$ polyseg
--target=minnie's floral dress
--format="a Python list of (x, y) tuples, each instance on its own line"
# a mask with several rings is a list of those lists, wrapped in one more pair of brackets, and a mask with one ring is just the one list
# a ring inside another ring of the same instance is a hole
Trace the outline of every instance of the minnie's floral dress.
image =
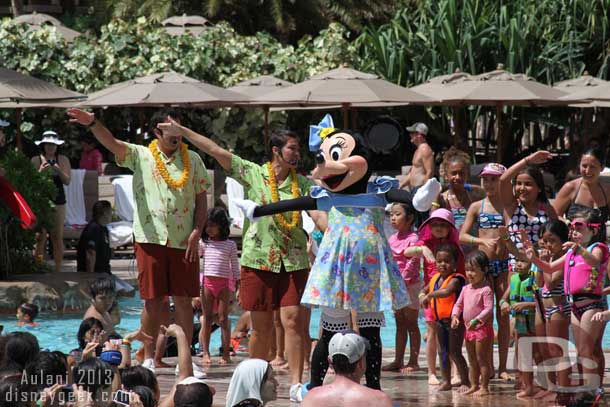
[(367, 193), (351, 195), (331, 192), (319, 186), (311, 187), (311, 196), (317, 200), (317, 209), (329, 212), (328, 226), (321, 243), (308, 280), (301, 302), (305, 305), (310, 305), (364, 312), (371, 312), (395, 310), (405, 307), (409, 302), (406, 291), (406, 287), (394, 258), (383, 230), (386, 201), (385, 192), (398, 187), (398, 180), (390, 177), (380, 177), (368, 184)]

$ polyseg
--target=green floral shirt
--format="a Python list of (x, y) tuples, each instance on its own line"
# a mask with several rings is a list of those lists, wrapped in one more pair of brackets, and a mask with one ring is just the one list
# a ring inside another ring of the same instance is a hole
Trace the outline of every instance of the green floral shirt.
[[(127, 143), (128, 149), (125, 159), (121, 162), (117, 161), (118, 165), (131, 169), (134, 173), (132, 186), (135, 204), (133, 225), (135, 241), (139, 243), (152, 243), (180, 249), (186, 249), (188, 238), (194, 227), (195, 207), (195, 201), (196, 195), (205, 191), (210, 187), (211, 181), (201, 158), (197, 153), (189, 150), (190, 166), (190, 174), (185, 186), (177, 190), (170, 188), (162, 177), (155, 164), (154, 158), (148, 147)], [(181, 178), (184, 165), (179, 150), (169, 157), (159, 152), (171, 178), (177, 180)]]
[[(295, 228), (289, 231), (284, 230), (276, 221), (274, 216), (266, 216), (251, 224), (245, 219), (242, 243), (242, 253), (240, 264), (247, 267), (280, 273), (282, 262), (287, 272), (310, 268), (307, 252), (307, 240), (306, 235), (302, 228), (302, 216)], [(230, 175), (245, 188), (246, 198), (262, 205), (272, 203), (271, 190), (269, 183), (269, 175), (266, 165), (259, 165), (243, 159), (233, 154), (232, 158)], [(289, 175), (278, 188), (280, 200), (293, 199), (291, 188), (292, 179)], [(298, 175), (298, 183), (301, 196), (308, 195), (310, 188), (314, 184), (305, 177)], [(279, 214), (285, 217), (288, 224), (291, 220), (291, 212)]]

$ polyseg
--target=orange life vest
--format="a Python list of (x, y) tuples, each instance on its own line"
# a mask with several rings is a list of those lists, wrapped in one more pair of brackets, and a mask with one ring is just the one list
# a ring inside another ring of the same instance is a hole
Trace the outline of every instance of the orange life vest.
[[(429, 305), (436, 319), (439, 320), (450, 318), (453, 307), (459, 295), (459, 291), (458, 293), (454, 293), (447, 297), (439, 298), (441, 297), (431, 298)], [(457, 273), (450, 274), (436, 290), (435, 287), (436, 283), (441, 276), (439, 272), (431, 278), (429, 285), (429, 293), (435, 291), (446, 288), (451, 280), (454, 278), (458, 278), (462, 280), (462, 286), (464, 283), (464, 276)]]

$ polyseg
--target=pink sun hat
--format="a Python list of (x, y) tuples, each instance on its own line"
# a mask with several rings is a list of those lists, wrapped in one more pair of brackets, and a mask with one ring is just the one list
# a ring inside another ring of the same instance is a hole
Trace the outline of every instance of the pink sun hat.
[(506, 167), (501, 164), (497, 163), (487, 163), (484, 167), (480, 174), (480, 176), (485, 175), (495, 175), (500, 176), (506, 172)]

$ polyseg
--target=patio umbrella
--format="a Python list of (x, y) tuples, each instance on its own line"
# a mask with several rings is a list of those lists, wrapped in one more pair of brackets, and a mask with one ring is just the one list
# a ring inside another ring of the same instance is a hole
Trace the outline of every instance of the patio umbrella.
[(89, 107), (124, 106), (177, 106), (192, 105), (215, 106), (229, 106), (241, 102), (247, 102), (251, 99), (242, 94), (234, 92), (170, 71), (133, 79), (113, 85), (97, 92), (90, 94), (87, 101), (80, 106)]
[(161, 22), (164, 29), (171, 35), (177, 35), (190, 34), (197, 36), (209, 28), (213, 26), (213, 24), (203, 17), (195, 15), (188, 16), (185, 14), (183, 15), (170, 17)]
[[(293, 83), (268, 75), (264, 75), (252, 79), (240, 82), (232, 87), (227, 89), (247, 96), (252, 99), (268, 94), (282, 88), (293, 85)], [(264, 141), (266, 146), (269, 136), (269, 111), (270, 107), (266, 105), (255, 104), (254, 102), (248, 102), (247, 105), (262, 106), (264, 111)]]
[(27, 14), (21, 15), (13, 19), (13, 23), (20, 23), (27, 24), (29, 27), (28, 31), (41, 29), (44, 26), (52, 26), (58, 31), (67, 42), (72, 42), (77, 37), (82, 34), (65, 26), (57, 19), (49, 15), (41, 13), (34, 13), (32, 14)]
[(368, 104), (381, 104), (385, 106), (412, 104), (428, 104), (434, 102), (432, 99), (420, 94), (382, 79), (376, 75), (357, 71), (349, 68), (341, 67), (324, 73), (312, 76), (310, 79), (292, 86), (253, 99), (252, 102), (272, 106), (290, 106), (299, 105), (308, 106), (341, 104), (344, 114), (344, 127), (348, 127), (347, 112), (350, 106), (364, 106)]
[(18, 149), (22, 149), (22, 144), (20, 126), (22, 109), (26, 107), (30, 104), (51, 104), (55, 102), (68, 101), (77, 101), (86, 97), (85, 95), (65, 89), (51, 83), (8, 69), (0, 68), (0, 108), (15, 108), (16, 124), (17, 126), (16, 139)]
[(563, 81), (557, 83), (552, 87), (567, 93), (574, 93), (582, 91), (586, 89), (591, 89), (598, 86), (603, 85), (609, 84), (610, 82), (604, 80), (596, 77), (591, 76), (586, 70), (581, 77), (576, 78)]
[[(502, 129), (503, 106), (540, 106), (567, 105), (575, 98), (559, 90), (537, 82), (532, 78), (523, 74), (513, 74), (504, 70), (503, 65), (499, 65), (497, 70), (458, 80), (441, 87), (433, 93), (423, 93), (427, 96), (438, 99), (444, 105), (474, 105), (495, 106), (498, 126), (498, 143), (497, 160), (503, 161), (505, 151), (504, 136)], [(569, 98), (564, 99), (565, 95)]]

